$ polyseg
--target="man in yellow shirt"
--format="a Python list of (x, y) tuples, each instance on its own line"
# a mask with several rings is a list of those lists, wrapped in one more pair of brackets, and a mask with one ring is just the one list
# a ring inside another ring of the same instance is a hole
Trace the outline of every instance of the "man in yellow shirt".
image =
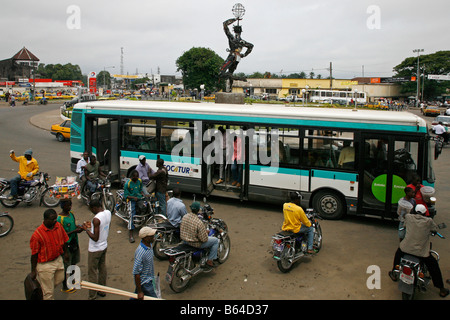
[(26, 181), (32, 180), (33, 176), (39, 172), (39, 166), (37, 160), (32, 157), (32, 151), (33, 150), (29, 149), (25, 151), (24, 156), (16, 157), (14, 150), (10, 150), (10, 156), (12, 160), (19, 163), (19, 168), (18, 175), (10, 180), (11, 190), (9, 199), (11, 200), (17, 198), (18, 188), (19, 182), (20, 184), (21, 179), (28, 180)]
[(308, 250), (309, 255), (314, 253), (313, 246), (314, 234), (314, 230), (311, 226), (311, 223), (307, 217), (304, 211), (300, 205), (301, 196), (299, 192), (291, 192), (290, 195), (291, 202), (283, 204), (283, 208), (284, 220), (282, 227), (282, 231), (290, 231), (296, 234), (305, 234), (307, 238)]

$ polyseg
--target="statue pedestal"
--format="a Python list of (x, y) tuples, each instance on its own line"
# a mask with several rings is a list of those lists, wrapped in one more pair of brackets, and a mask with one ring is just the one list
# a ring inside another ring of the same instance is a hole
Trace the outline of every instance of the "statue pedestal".
[(215, 103), (228, 104), (244, 104), (245, 93), (234, 93), (224, 92), (220, 92), (215, 94)]

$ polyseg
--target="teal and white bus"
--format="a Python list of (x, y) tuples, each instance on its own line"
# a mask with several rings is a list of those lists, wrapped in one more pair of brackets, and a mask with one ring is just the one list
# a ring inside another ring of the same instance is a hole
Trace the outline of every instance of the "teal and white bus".
[[(242, 105), (178, 102), (147, 102), (118, 100), (79, 103), (73, 108), (70, 145), (71, 169), (75, 171), (76, 164), (85, 150), (95, 154), (105, 170), (111, 170), (117, 180), (129, 175), (138, 163), (138, 157), (144, 154), (151, 167), (155, 169), (156, 160), (161, 157), (170, 175), (170, 187), (178, 187), (184, 191), (199, 194), (234, 198), (242, 200), (282, 203), (286, 201), (289, 192), (294, 190), (302, 192), (304, 206), (314, 207), (326, 218), (337, 219), (346, 214), (373, 215), (384, 218), (395, 218), (397, 202), (404, 194), (404, 188), (417, 173), (422, 179), (424, 184), (433, 186), (435, 179), (432, 166), (432, 154), (426, 121), (410, 112), (387, 112), (383, 111), (300, 107), (265, 105)], [(243, 138), (242, 147), (241, 186), (232, 183), (230, 165), (226, 164), (224, 182), (219, 184), (219, 161), (209, 161), (220, 152), (212, 147), (215, 135), (220, 127)]]

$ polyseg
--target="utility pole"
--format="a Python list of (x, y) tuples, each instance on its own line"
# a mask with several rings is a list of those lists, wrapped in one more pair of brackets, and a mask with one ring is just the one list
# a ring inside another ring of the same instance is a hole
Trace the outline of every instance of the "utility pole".
[(121, 47), (121, 54), (120, 69), (121, 75), (125, 74), (124, 73), (123, 57), (123, 47)]
[(420, 72), (419, 68), (420, 58), (420, 52), (424, 52), (424, 49), (414, 49), (413, 52), (416, 53), (417, 51), (418, 55), (417, 66), (417, 71), (416, 78), (417, 84), (416, 101), (416, 107), (420, 106), (419, 105), (419, 101), (420, 83)]
[(330, 69), (329, 67), (330, 71), (330, 90), (332, 90), (332, 80), (333, 82), (332, 75), (332, 62), (330, 62)]

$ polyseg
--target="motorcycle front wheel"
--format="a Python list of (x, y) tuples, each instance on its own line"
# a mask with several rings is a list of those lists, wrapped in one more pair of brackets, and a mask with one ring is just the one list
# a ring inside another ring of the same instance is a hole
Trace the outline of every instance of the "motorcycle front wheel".
[(53, 189), (48, 188), (43, 191), (41, 199), (45, 206), (50, 207), (54, 207), (58, 206), (60, 202), (60, 198), (57, 198), (54, 194), (52, 190)]
[(293, 264), (292, 260), (294, 256), (295, 255), (290, 253), (290, 249), (286, 247), (285, 247), (281, 255), (280, 260), (277, 261), (277, 265), (280, 271), (284, 273), (286, 273), (290, 271), (292, 269), (293, 265)]
[(0, 237), (3, 237), (10, 233), (14, 225), (14, 221), (12, 217), (7, 214), (3, 215), (0, 215)]
[(164, 234), (162, 233), (157, 233), (155, 236), (155, 240), (153, 245), (153, 249), (154, 255), (158, 260), (165, 260), (169, 257), (164, 253), (164, 250), (168, 248), (170, 246)]
[(219, 246), (217, 254), (217, 259), (220, 264), (224, 263), (227, 259), (228, 259), (231, 247), (231, 243), (230, 238), (227, 233), (227, 235), (223, 238), (219, 239)]
[(170, 287), (174, 292), (179, 293), (183, 292), (188, 286), (189, 283), (191, 278), (191, 274), (190, 276), (187, 271), (184, 267), (184, 261), (180, 261), (175, 267), (172, 279), (170, 283)]
[(5, 198), (0, 200), (0, 201), (2, 204), (4, 206), (8, 208), (12, 208), (16, 207), (19, 203), (19, 201), (17, 200), (11, 200), (5, 199), (9, 196), (10, 192), (10, 187), (8, 186), (7, 188), (6, 186), (0, 194), (2, 197), (6, 197)]
[(113, 195), (111, 194), (106, 194), (106, 195), (103, 200), (105, 209), (111, 212), (113, 212), (115, 205), (115, 200)]
[(322, 247), (322, 239), (323, 241), (322, 235), (322, 231), (320, 225), (317, 223), (315, 227), (313, 246), (313, 247), (317, 254), (321, 249)]

